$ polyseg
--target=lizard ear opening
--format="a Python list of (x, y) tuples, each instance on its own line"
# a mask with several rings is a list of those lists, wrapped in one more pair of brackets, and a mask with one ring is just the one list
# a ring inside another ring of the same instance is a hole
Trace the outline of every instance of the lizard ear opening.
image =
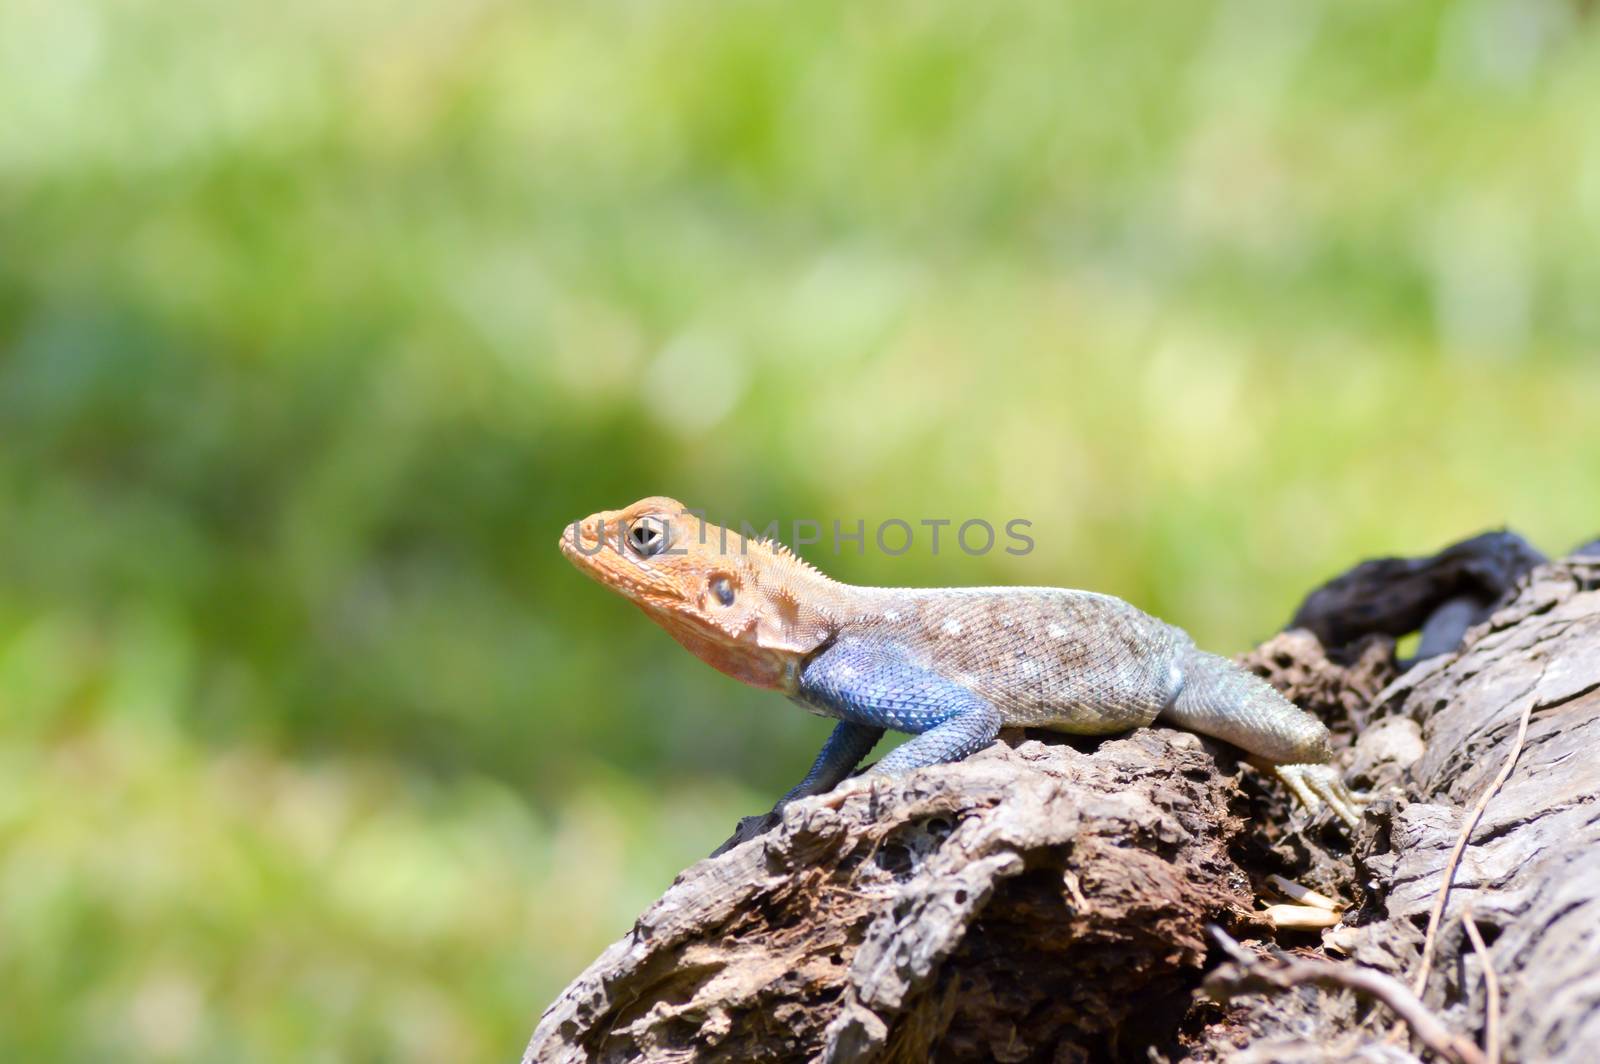
[(759, 621), (755, 635), (757, 644), (765, 649), (800, 654), (809, 653), (824, 641), (827, 633), (818, 625), (805, 617), (797, 599), (792, 592), (777, 590), (770, 592), (763, 591), (762, 607), (759, 613)]
[(733, 581), (727, 573), (714, 573), (708, 581), (708, 591), (722, 607), (731, 607), (735, 600), (735, 590)]

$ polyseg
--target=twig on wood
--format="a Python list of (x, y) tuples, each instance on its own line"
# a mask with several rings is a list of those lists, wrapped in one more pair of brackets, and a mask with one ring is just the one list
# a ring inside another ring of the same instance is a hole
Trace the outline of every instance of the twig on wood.
[(1286, 896), (1301, 904), (1318, 907), (1330, 911), (1341, 911), (1346, 907), (1345, 903), (1329, 897), (1277, 874), (1271, 874), (1266, 878), (1272, 886)]
[(1499, 1064), (1499, 1041), (1498, 1034), (1500, 1003), (1499, 984), (1483, 939), (1475, 923), (1470, 905), (1464, 907), (1460, 917), (1463, 928), (1479, 959), (1482, 970), (1486, 996), (1486, 1016), (1484, 1036), (1484, 1053), (1486, 1064)]
[(1435, 952), (1439, 927), (1461, 857), (1489, 802), (1508, 779), (1522, 751), (1532, 712), (1537, 701), (1538, 679), (1529, 692), (1519, 719), (1518, 728), (1505, 761), (1494, 779), (1481, 795), (1466, 818), (1444, 869), (1443, 878), (1430, 913), (1418, 971), (1412, 981), (1411, 991), (1420, 997), (1424, 992)]
[(1312, 958), (1301, 958), (1268, 964), (1262, 958), (1252, 954), (1219, 927), (1207, 928), (1213, 938), (1233, 961), (1221, 966), (1205, 978), (1204, 987), (1213, 998), (1225, 1004), (1232, 996), (1243, 993), (1275, 993), (1308, 984), (1327, 989), (1348, 989), (1384, 1004), (1409, 1026), (1424, 1046), (1455, 1064), (1489, 1064), (1481, 1051), (1470, 1041), (1453, 1033), (1400, 981), (1375, 969)]
[(1276, 929), (1325, 929), (1338, 925), (1342, 919), (1341, 914), (1318, 906), (1287, 904), (1274, 904), (1259, 910), (1258, 914), (1269, 920)]
[(1259, 912), (1280, 929), (1323, 929), (1335, 926), (1341, 922), (1344, 905), (1335, 900), (1279, 875), (1274, 874), (1267, 877), (1270, 884), (1281, 893), (1294, 900), (1297, 904), (1276, 904), (1267, 906)]

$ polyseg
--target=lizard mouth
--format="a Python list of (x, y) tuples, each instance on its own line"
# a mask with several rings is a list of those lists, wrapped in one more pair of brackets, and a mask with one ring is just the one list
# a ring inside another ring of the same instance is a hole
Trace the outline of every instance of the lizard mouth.
[(611, 523), (602, 520), (601, 515), (594, 515), (579, 521), (574, 521), (563, 528), (558, 543), (561, 552), (576, 568), (602, 583), (608, 582), (607, 574), (618, 574), (625, 558), (624, 553), (615, 549), (616, 543), (611, 538)]

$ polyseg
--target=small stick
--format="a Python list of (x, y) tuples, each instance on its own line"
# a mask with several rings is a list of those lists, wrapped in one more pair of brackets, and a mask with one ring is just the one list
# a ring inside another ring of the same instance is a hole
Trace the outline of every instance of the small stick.
[(1500, 1000), (1498, 980), (1481, 934), (1476, 926), (1470, 904), (1464, 907), (1460, 917), (1464, 929), (1481, 964), (1487, 1001), (1484, 1037), (1484, 1053), (1486, 1064), (1499, 1064), (1499, 1040), (1498, 1035)]
[(1277, 874), (1272, 874), (1267, 877), (1268, 882), (1285, 896), (1303, 904), (1317, 907), (1332, 911), (1342, 910), (1345, 906), (1338, 901)]
[(1517, 731), (1509, 752), (1498, 774), (1478, 799), (1464, 823), (1445, 867), (1443, 880), (1430, 913), (1419, 968), (1412, 982), (1411, 991), (1419, 997), (1423, 994), (1431, 969), (1439, 927), (1457, 867), (1472, 834), (1481, 819), (1488, 803), (1508, 779), (1522, 751), (1533, 708), (1537, 702), (1537, 680), (1528, 695), (1520, 717)]
[(1252, 955), (1222, 929), (1213, 925), (1207, 929), (1215, 941), (1232, 959), (1232, 963), (1222, 965), (1205, 978), (1204, 985), (1211, 997), (1224, 1003), (1238, 993), (1275, 993), (1306, 984), (1327, 988), (1347, 989), (1383, 1003), (1410, 1027), (1422, 1044), (1453, 1064), (1489, 1064), (1481, 1051), (1470, 1041), (1451, 1032), (1402, 982), (1375, 969), (1311, 958), (1282, 961), (1268, 966), (1262, 958)]
[(1339, 913), (1319, 906), (1287, 904), (1274, 904), (1261, 909), (1258, 914), (1267, 918), (1278, 929), (1326, 929), (1341, 923), (1342, 917)]

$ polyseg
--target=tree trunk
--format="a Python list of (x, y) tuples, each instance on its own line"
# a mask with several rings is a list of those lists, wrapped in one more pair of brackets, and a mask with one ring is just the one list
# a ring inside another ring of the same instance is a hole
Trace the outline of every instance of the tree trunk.
[[(1016, 732), (970, 759), (892, 779), (856, 776), (829, 794), (794, 804), (770, 832), (692, 866), (543, 1013), (524, 1062), (594, 1060), (1418, 1060), (1417, 1025), (1398, 1028), (1368, 983), (1410, 984), (1456, 839), (1514, 751), (1515, 769), (1489, 800), (1455, 869), (1420, 1005), (1471, 1050), (1491, 1035), (1501, 1059), (1591, 1061), (1600, 1045), (1600, 606), (1600, 553), (1546, 564), (1517, 537), (1500, 532), (1462, 543), (1430, 559), (1370, 561), (1309, 596), (1289, 630), (1244, 659), (1341, 735), (1350, 779), (1377, 796), (1354, 840), (1338, 822), (1292, 810), (1276, 782), (1240, 765), (1232, 748), (1162, 726), (1108, 741)], [(1351, 903), (1340, 924), (1324, 932), (1275, 929), (1256, 901), (1277, 901), (1274, 874)], [(1394, 658), (1394, 637), (1421, 628), (1418, 659), (1404, 672)], [(1484, 960), (1497, 980), (1497, 1021), (1489, 1028)], [(1283, 950), (1329, 960), (1289, 967), (1272, 958)], [(1258, 996), (1266, 967), (1288, 991)], [(1462, 919), (1485, 944), (1480, 957)]]

